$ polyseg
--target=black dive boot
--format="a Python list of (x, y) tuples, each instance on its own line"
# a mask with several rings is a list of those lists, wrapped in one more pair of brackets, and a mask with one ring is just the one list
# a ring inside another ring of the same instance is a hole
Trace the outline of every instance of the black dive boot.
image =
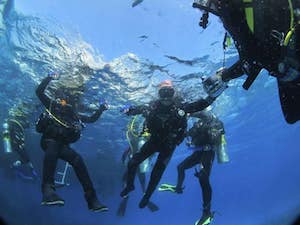
[(145, 194), (144, 194), (142, 199), (141, 200), (139, 204), (139, 208), (144, 208), (148, 205), (150, 197), (149, 195)]
[(85, 193), (85, 198), (87, 202), (89, 210), (96, 212), (101, 212), (108, 211), (108, 207), (107, 207), (99, 202), (98, 198), (97, 197), (95, 192), (93, 191)]
[(44, 185), (42, 188), (43, 195), (41, 205), (52, 206), (63, 206), (64, 204), (64, 200), (58, 196), (55, 192), (55, 189), (53, 185), (51, 185), (47, 184), (48, 185)]
[(121, 197), (123, 198), (127, 198), (129, 193), (135, 189), (134, 185), (129, 185), (131, 186), (126, 186), (122, 191), (120, 194)]

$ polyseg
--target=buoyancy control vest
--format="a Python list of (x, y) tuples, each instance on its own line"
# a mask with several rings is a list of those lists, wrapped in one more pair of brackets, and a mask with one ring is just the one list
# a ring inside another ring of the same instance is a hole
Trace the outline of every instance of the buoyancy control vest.
[(150, 111), (146, 118), (146, 125), (151, 135), (151, 139), (154, 139), (161, 142), (166, 142), (172, 145), (174, 144), (177, 145), (181, 143), (185, 137), (187, 125), (187, 121), (186, 114), (179, 103), (173, 103), (168, 106), (163, 105), (159, 100), (153, 103)]
[(81, 132), (83, 128), (83, 124), (71, 108), (67, 109), (62, 109), (62, 107), (56, 104), (51, 104), (49, 109), (46, 109), (40, 116), (36, 124), (36, 131), (43, 134), (43, 138), (47, 138), (62, 142), (66, 144), (76, 142), (81, 136)]

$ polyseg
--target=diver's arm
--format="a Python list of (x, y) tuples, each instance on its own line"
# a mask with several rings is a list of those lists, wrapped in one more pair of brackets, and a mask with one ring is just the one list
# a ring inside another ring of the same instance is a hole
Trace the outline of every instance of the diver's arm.
[(135, 115), (144, 114), (142, 115), (147, 114), (145, 113), (149, 110), (149, 106), (145, 105), (140, 105), (138, 106), (130, 106), (127, 112), (126, 111), (126, 115)]
[(222, 80), (226, 82), (239, 77), (245, 74), (244, 70), (243, 72), (242, 63), (240, 59), (239, 61), (238, 61), (230, 67), (223, 72), (222, 75)]
[(36, 94), (37, 96), (45, 107), (48, 108), (49, 108), (52, 100), (45, 94), (45, 90), (47, 87), (49, 83), (53, 78), (51, 77), (48, 77), (44, 78), (37, 88), (36, 90)]
[(92, 116), (88, 116), (80, 114), (78, 114), (79, 119), (83, 122), (86, 123), (93, 123), (95, 122), (99, 119), (103, 112), (104, 111), (108, 108), (104, 107), (106, 106), (100, 105), (99, 109), (97, 110), (96, 111)]
[(216, 98), (214, 98), (209, 96), (204, 99), (205, 98), (202, 98), (196, 101), (191, 103), (187, 103), (183, 105), (184, 111), (187, 113), (193, 113), (204, 110), (206, 108), (211, 105)]

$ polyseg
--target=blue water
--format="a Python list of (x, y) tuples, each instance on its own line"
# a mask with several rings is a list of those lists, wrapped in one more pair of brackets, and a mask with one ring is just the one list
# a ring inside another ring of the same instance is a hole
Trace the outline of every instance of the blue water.
[[(161, 209), (153, 214), (146, 209), (142, 210), (137, 206), (142, 194), (137, 183), (136, 191), (130, 196), (125, 218), (117, 218), (116, 213), (120, 199), (121, 179), (124, 169), (120, 161), (121, 154), (127, 146), (125, 135), (126, 128), (129, 118), (120, 114), (117, 109), (125, 103), (137, 104), (148, 101), (156, 96), (156, 86), (162, 80), (171, 78), (187, 100), (194, 100), (204, 95), (200, 81), (201, 75), (210, 75), (222, 65), (223, 56), (222, 45), (224, 30), (218, 19), (211, 17), (210, 26), (203, 32), (197, 24), (201, 13), (191, 7), (191, 1), (181, 0), (146, 0), (138, 6), (131, 8), (131, 1), (118, 0), (102, 1), (91, 0), (84, 3), (80, 1), (37, 0), (19, 1), (3, 13), (3, 25), (0, 29), (0, 83), (1, 87), (0, 96), (0, 120), (1, 124), (8, 114), (9, 109), (22, 100), (39, 103), (34, 94), (35, 86), (50, 71), (59, 71), (62, 76), (61, 81), (64, 85), (73, 86), (82, 84), (86, 85), (85, 100), (88, 104), (97, 102), (99, 98), (105, 98), (111, 104), (111, 110), (104, 113), (101, 119), (95, 123), (87, 126), (80, 141), (73, 145), (85, 159), (100, 198), (110, 209), (108, 213), (96, 214), (88, 211), (83, 196), (82, 190), (72, 170), (67, 178), (71, 185), (57, 190), (66, 201), (64, 208), (47, 208), (40, 206), (40, 182), (26, 182), (15, 177), (5, 166), (2, 160), (0, 170), (0, 214), (12, 225), (51, 225), (136, 224), (143, 225), (164, 224), (184, 225), (193, 224), (201, 215), (202, 208), (201, 189), (191, 170), (187, 173), (184, 195), (155, 192), (152, 199)], [(300, 163), (299, 138), (300, 124), (287, 125), (282, 115), (279, 102), (276, 83), (264, 71), (248, 92), (241, 89), (242, 80), (231, 81), (229, 89), (211, 106), (217, 115), (224, 121), (231, 161), (227, 165), (214, 164), (211, 177), (213, 192), (212, 210), (217, 211), (213, 224), (272, 225), (287, 225), (298, 215), (300, 204)], [(34, 122), (39, 112), (32, 113), (32, 127), (26, 131), (26, 141), (27, 149), (37, 170), (41, 175), (43, 153), (39, 145), (39, 135), (34, 130)], [(189, 154), (181, 144), (177, 150), (163, 177), (162, 182), (176, 182), (176, 165)], [(168, 59), (163, 55), (172, 55), (182, 59), (194, 60), (194, 66), (187, 66)], [(236, 50), (232, 47), (226, 52), (226, 65), (231, 65), (237, 58)], [(146, 40), (139, 39), (143, 35), (149, 36)]]

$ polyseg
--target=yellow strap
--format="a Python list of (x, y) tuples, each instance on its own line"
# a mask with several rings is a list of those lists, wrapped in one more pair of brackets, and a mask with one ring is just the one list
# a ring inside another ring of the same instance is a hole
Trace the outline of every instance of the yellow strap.
[(254, 33), (254, 14), (253, 9), (252, 7), (249, 7), (245, 8), (245, 10), (246, 18), (248, 26), (252, 33)]
[[(294, 12), (293, 5), (291, 0), (288, 0), (290, 12), (290, 29), (286, 35), (284, 41), (284, 46), (286, 47), (288, 44), (295, 30), (294, 27)], [(300, 24), (300, 21), (296, 22), (299, 24)]]
[(129, 129), (128, 129), (132, 134), (134, 137), (138, 137), (139, 135), (139, 134), (134, 132), (134, 124), (137, 119), (137, 116), (134, 116), (129, 126)]
[(61, 125), (67, 128), (69, 128), (69, 126), (65, 123), (60, 120), (54, 115), (50, 112), (51, 111), (46, 108), (46, 112), (57, 122)]
[(227, 47), (230, 47), (232, 45), (231, 38), (228, 36), (227, 35), (226, 42)]
[[(245, 13), (246, 19), (248, 26), (252, 33), (254, 33), (254, 14), (253, 7), (245, 7)], [(252, 0), (243, 0), (243, 3), (252, 3)]]
[(290, 24), (290, 29), (293, 29), (294, 25), (294, 12), (293, 5), (291, 0), (288, 0), (290, 11), (290, 18), (291, 16)]
[(290, 29), (288, 33), (286, 35), (284, 41), (284, 46), (287, 46), (293, 33), (294, 33), (294, 28)]

